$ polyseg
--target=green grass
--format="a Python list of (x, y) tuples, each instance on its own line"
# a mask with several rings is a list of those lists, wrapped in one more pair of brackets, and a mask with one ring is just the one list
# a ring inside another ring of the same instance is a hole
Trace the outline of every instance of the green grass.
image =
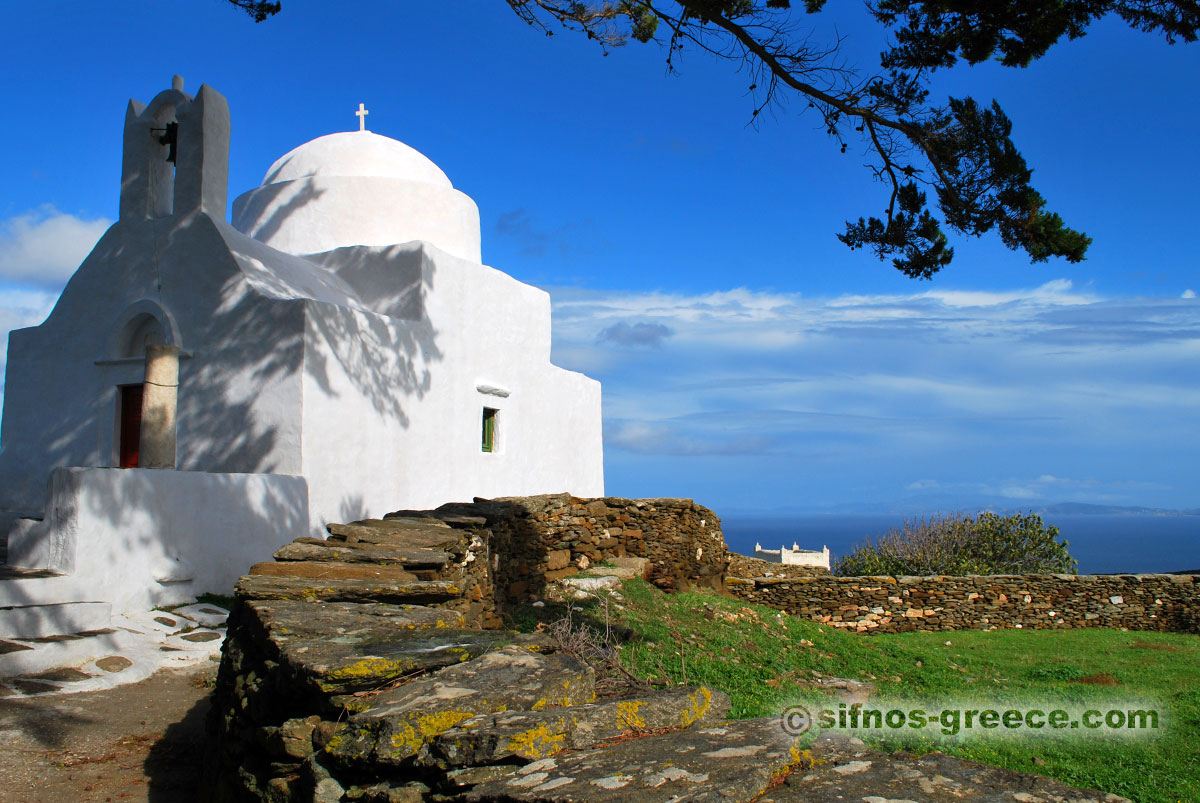
[(197, 597), (197, 603), (213, 605), (228, 610), (232, 608), (235, 598), (233, 595), (214, 593), (216, 592), (205, 592)]
[[(1140, 802), (1200, 801), (1200, 677), (1200, 636), (1089, 629), (1044, 631), (1010, 630), (858, 635), (711, 593), (664, 594), (645, 582), (635, 581), (624, 584), (622, 609), (609, 612), (617, 621), (634, 629), (635, 637), (620, 647), (621, 660), (631, 671), (662, 684), (706, 684), (729, 694), (734, 718), (775, 715), (791, 704), (836, 708), (838, 702), (810, 684), (820, 676), (869, 681), (878, 685), (869, 707), (892, 701), (937, 701), (964, 708), (981, 699), (1020, 705), (1075, 705), (1107, 709), (1141, 699), (1161, 708), (1164, 718), (1161, 735), (1134, 739), (1081, 738), (1082, 731), (1020, 731), (961, 740), (891, 734), (867, 740), (879, 747), (920, 753), (935, 750), (1016, 770), (1050, 776), (1072, 785), (1116, 793)], [(525, 627), (560, 614), (560, 605), (522, 611), (517, 623)], [(594, 620), (602, 615), (596, 603), (580, 603)]]

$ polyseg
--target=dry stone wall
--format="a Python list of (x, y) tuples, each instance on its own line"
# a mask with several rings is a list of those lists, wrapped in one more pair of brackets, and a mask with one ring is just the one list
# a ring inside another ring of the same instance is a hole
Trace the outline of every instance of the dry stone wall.
[(1164, 631), (1200, 632), (1200, 575), (995, 575), (958, 577), (726, 577), (726, 588), (737, 597), (841, 628), (861, 632), (1019, 628), (1038, 629), (1096, 627)]
[(801, 577), (828, 577), (832, 575), (827, 568), (823, 567), (783, 564), (730, 552), (729, 557), (729, 564), (727, 572), (732, 577), (745, 578), (768, 577), (782, 578)]
[(485, 519), (491, 538), (493, 580), (500, 604), (541, 597), (547, 583), (564, 579), (600, 563), (623, 557), (643, 557), (649, 559), (648, 580), (666, 590), (698, 587), (722, 588), (729, 557), (717, 515), (689, 499), (628, 499), (615, 497), (583, 499), (563, 494), (475, 501), (469, 504), (449, 504), (438, 509), (439, 515), (454, 514)]

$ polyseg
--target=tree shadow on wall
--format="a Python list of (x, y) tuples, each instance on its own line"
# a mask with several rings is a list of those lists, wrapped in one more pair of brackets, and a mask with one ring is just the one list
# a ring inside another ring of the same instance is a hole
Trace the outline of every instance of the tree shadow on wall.
[[(115, 297), (121, 306), (146, 295), (149, 285), (157, 288), (152, 296), (176, 316), (183, 348), (178, 407), (178, 468), (209, 473), (300, 473), (305, 382), (327, 396), (333, 410), (345, 401), (349, 410), (362, 409), (364, 402), (382, 417), (408, 428), (411, 403), (425, 396), (433, 386), (433, 365), (444, 358), (423, 300), (432, 291), (435, 268), (421, 244), (393, 247), (355, 247), (306, 259), (277, 252), (236, 232), (224, 221), (200, 217), (119, 222), (105, 239), (72, 281), (75, 300), (52, 313), (45, 337), (77, 325), (79, 309), (96, 299)], [(121, 536), (101, 549), (115, 566), (161, 545), (163, 535), (139, 516), (139, 483), (124, 483), (109, 498), (88, 497), (89, 513)], [(65, 418), (47, 413), (38, 468), (78, 464), (77, 443), (95, 442), (93, 433), (116, 423), (100, 420), (110, 413), (94, 401), (83, 415)], [(253, 529), (279, 532), (279, 544), (308, 531), (307, 511), (298, 511), (292, 499), (267, 497), (231, 500), (222, 520), (250, 522)], [(362, 497), (346, 496), (347, 519), (367, 515)], [(317, 199), (316, 192), (297, 197), (277, 214), (283, 215)], [(132, 232), (155, 243), (151, 253), (138, 252)], [(125, 291), (113, 283), (130, 282)]]
[[(190, 470), (298, 473), (302, 425), (314, 425), (313, 416), (300, 420), (301, 407), (321, 400), (309, 395), (313, 386), (325, 399), (324, 408), (346, 404), (346, 416), (356, 416), (363, 401), (386, 422), (410, 426), (409, 405), (425, 396), (433, 386), (433, 365), (444, 358), (423, 300), (433, 287), (435, 268), (421, 247), (353, 247), (305, 259), (284, 255), (225, 232), (236, 245), (235, 257), (244, 269), (220, 287), (220, 303), (206, 326), (211, 345), (187, 365), (180, 385), (180, 467)], [(370, 443), (370, 433), (360, 433), (363, 443)]]

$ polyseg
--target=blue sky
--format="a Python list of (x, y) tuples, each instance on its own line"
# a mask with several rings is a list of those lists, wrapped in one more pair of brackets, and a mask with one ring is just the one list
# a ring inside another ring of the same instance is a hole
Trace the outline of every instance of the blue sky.
[[(798, 101), (753, 127), (747, 77), (698, 53), (685, 53), (680, 75), (666, 76), (662, 49), (635, 43), (606, 55), (577, 35), (544, 36), (522, 25), (500, 0), (448, 0), (432, 3), (286, 1), (283, 14), (259, 26), (218, 0), (23, 3), (6, 10), (5, 80), (0, 203), (0, 329), (42, 320), (66, 278), (117, 214), (122, 116), (129, 97), (147, 101), (181, 73), (190, 92), (207, 82), (228, 97), (233, 115), (230, 198), (256, 185), (276, 157), (317, 135), (357, 128), (356, 104), (366, 102), (370, 129), (406, 142), (432, 158), (481, 208), (485, 262), (553, 293), (556, 361), (604, 382), (607, 490), (625, 496), (688, 495), (721, 511), (919, 499), (931, 509), (1008, 499), (1032, 505), (1063, 500), (1198, 508), (1200, 465), (1200, 264), (1194, 242), (1200, 208), (1195, 87), (1200, 76), (1200, 50), (1106, 23), (1023, 71), (978, 66), (939, 76), (934, 93), (996, 97), (1014, 121), (1014, 135), (1052, 208), (1096, 239), (1084, 264), (1030, 263), (991, 239), (955, 241), (956, 262), (931, 282), (914, 282), (864, 253), (847, 251), (834, 237), (846, 220), (883, 209), (884, 189), (870, 180), (855, 145), (841, 156)], [(813, 18), (818, 41), (842, 34), (848, 58), (870, 67), (883, 35), (854, 12)]]

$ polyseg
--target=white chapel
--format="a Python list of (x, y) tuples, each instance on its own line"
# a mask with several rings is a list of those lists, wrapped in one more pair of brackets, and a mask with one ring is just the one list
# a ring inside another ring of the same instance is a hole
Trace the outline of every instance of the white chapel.
[(577, 496), (603, 496), (600, 385), (594, 379), (551, 365), (550, 301), (547, 293), (482, 264), (479, 210), (430, 159), (401, 142), (367, 131), (361, 104), (358, 130), (321, 137), (289, 151), (268, 168), (262, 184), (234, 200), (232, 224), (226, 221), (230, 121), (226, 99), (205, 85), (192, 97), (178, 78), (147, 105), (131, 100), (125, 122), (119, 217), (70, 280), (46, 322), (10, 333), (0, 454), (0, 507), (8, 533), (8, 565), (55, 572), (59, 597), (89, 595), (121, 607), (188, 600), (205, 591), (228, 591), (237, 575), (298, 535), (323, 535), (324, 524), (474, 498), (569, 491)]

